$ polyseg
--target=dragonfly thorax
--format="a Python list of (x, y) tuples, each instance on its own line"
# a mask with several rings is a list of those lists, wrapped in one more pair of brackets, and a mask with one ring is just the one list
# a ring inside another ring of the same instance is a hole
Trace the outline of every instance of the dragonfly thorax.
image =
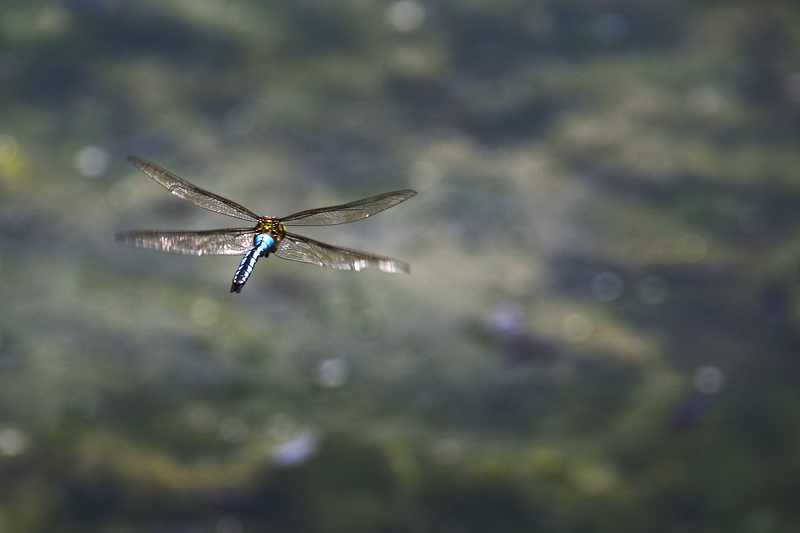
[(280, 223), (280, 219), (269, 217), (262, 217), (255, 229), (259, 233), (268, 233), (278, 242), (285, 235), (286, 231), (285, 227)]

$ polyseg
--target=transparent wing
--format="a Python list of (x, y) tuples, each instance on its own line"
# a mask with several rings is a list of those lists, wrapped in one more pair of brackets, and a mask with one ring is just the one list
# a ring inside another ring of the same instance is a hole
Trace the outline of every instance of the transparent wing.
[(259, 220), (258, 216), (244, 207), (232, 201), (200, 188), (184, 180), (156, 165), (136, 156), (129, 156), (128, 160), (149, 176), (167, 189), (173, 194), (198, 206), (205, 209), (232, 217), (254, 222)]
[(368, 253), (344, 248), (337, 247), (287, 232), (275, 250), (274, 255), (284, 259), (319, 265), (338, 269), (359, 271), (368, 267), (376, 267), (381, 271), (393, 273), (410, 273), (410, 268), (408, 264), (397, 260)]
[(115, 235), (115, 241), (142, 248), (154, 249), (178, 254), (193, 255), (241, 255), (246, 253), (253, 245), (256, 233), (253, 228), (236, 228), (205, 231), (136, 231), (119, 233)]
[(415, 190), (401, 190), (382, 194), (341, 205), (308, 210), (296, 213), (280, 219), (281, 223), (288, 226), (311, 226), (334, 225), (346, 223), (366, 218), (400, 203), (415, 195)]

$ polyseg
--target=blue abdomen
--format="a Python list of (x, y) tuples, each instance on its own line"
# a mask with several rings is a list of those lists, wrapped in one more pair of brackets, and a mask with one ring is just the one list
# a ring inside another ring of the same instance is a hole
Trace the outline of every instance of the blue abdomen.
[(258, 234), (254, 239), (254, 245), (247, 253), (242, 260), (234, 276), (231, 288), (231, 292), (235, 292), (239, 293), (250, 275), (259, 257), (264, 256), (268, 256), (270, 251), (274, 250), (275, 242), (273, 238), (267, 234)]

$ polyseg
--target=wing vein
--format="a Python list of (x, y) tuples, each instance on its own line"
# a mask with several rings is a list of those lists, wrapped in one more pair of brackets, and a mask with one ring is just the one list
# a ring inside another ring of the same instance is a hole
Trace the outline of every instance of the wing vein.
[(235, 228), (217, 230), (199, 231), (152, 230), (123, 232), (115, 235), (115, 241), (142, 248), (154, 249), (177, 254), (192, 255), (242, 255), (252, 248), (256, 231), (252, 228)]
[(153, 179), (179, 198), (190, 202), (200, 207), (214, 212), (248, 221), (259, 221), (260, 217), (246, 208), (237, 203), (198, 187), (164, 169), (137, 156), (129, 156), (128, 160)]
[(396, 205), (415, 195), (416, 191), (406, 190), (385, 193), (341, 205), (312, 209), (299, 212), (280, 219), (281, 223), (288, 226), (301, 226), (334, 225), (352, 222), (366, 218)]
[(410, 273), (410, 268), (408, 264), (391, 258), (351, 249), (337, 247), (295, 234), (287, 233), (280, 242), (274, 254), (283, 259), (313, 264), (337, 269), (359, 271), (368, 267), (376, 267), (383, 272), (396, 273)]

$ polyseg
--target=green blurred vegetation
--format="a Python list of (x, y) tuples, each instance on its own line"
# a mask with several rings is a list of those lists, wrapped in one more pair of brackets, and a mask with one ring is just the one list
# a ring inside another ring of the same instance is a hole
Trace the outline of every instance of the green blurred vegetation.
[[(516, 0), (325, 2), (62, 0), (0, 3), (0, 441), (0, 532), (460, 531), (627, 532), (787, 532), (800, 530), (800, 393), (798, 267), (800, 249), (800, 6), (791, 1)], [(240, 258), (175, 256), (116, 246), (114, 231), (143, 228), (206, 229), (240, 225), (175, 199), (124, 159), (137, 154), (261, 214), (277, 216), (402, 188), (417, 188), (419, 196), (371, 221), (307, 232), (310, 237), (408, 260), (412, 276), (331, 271), (272, 258), (260, 262), (241, 296), (227, 292)]]

